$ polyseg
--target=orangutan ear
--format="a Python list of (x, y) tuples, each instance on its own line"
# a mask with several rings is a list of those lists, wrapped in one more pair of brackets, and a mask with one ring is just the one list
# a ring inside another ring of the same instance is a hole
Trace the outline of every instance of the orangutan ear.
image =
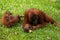
[(4, 17), (6, 21), (9, 21), (9, 17), (7, 16)]

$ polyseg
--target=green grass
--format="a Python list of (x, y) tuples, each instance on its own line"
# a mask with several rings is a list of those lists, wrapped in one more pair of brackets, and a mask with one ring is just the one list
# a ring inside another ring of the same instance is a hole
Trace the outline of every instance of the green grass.
[(0, 40), (60, 40), (60, 27), (56, 27), (56, 26), (49, 24), (45, 26), (47, 27), (41, 28), (36, 30), (31, 33), (24, 33), (22, 27), (22, 23), (24, 22), (18, 23), (16, 25), (11, 28), (6, 28), (6, 25), (5, 27), (2, 23), (1, 25), (1, 20), (2, 16), (6, 10), (8, 10), (14, 14), (12, 15), (24, 15), (25, 10), (31, 8), (35, 8), (39, 9), (43, 11), (47, 14), (48, 14), (54, 19), (56, 20), (54, 21), (60, 22), (60, 0), (49, 0), (51, 1), (47, 0), (0, 0)]

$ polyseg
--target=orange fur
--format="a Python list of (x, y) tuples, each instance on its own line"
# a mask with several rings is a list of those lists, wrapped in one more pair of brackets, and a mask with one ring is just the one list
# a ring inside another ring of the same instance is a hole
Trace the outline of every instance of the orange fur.
[(8, 11), (6, 11), (2, 17), (2, 24), (8, 27), (10, 27), (14, 25), (15, 24), (20, 21), (20, 16), (14, 16)]
[[(25, 11), (24, 20), (23, 24), (24, 22), (23, 26), (24, 30), (25, 32), (25, 30), (29, 32), (29, 30), (36, 30), (34, 29), (40, 28), (48, 24), (49, 23), (53, 24), (57, 26), (58, 26), (58, 25), (54, 19), (48, 15), (43, 12), (43, 11), (37, 9), (31, 8), (33, 9), (29, 9)], [(59, 26), (60, 26), (60, 25), (59, 24)]]

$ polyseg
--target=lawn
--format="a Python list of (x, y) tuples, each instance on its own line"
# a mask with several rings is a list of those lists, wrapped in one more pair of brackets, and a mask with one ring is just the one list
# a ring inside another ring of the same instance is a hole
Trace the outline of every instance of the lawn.
[(51, 24), (46, 25), (46, 27), (42, 28), (36, 30), (31, 33), (27, 33), (23, 32), (22, 26), (23, 20), (23, 18), (20, 23), (18, 23), (14, 26), (11, 28), (6, 28), (6, 26), (4, 26), (1, 22), (2, 15), (3, 15), (6, 10), (10, 10), (8, 11), (12, 12), (13, 15), (24, 15), (25, 10), (31, 8), (35, 8), (39, 9), (43, 11), (47, 14), (51, 16), (53, 19), (59, 23), (60, 23), (60, 0), (0, 0), (0, 40), (60, 40), (60, 27), (55, 26)]

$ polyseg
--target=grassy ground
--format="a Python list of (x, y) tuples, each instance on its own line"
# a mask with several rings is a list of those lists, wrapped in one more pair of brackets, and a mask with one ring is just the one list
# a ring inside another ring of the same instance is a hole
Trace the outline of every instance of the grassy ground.
[(25, 10), (31, 8), (35, 8), (39, 9), (43, 11), (47, 14), (48, 14), (54, 18), (57, 22), (60, 22), (60, 1), (58, 0), (49, 0), (51, 1), (47, 0), (0, 0), (0, 40), (60, 40), (60, 27), (56, 27), (56, 26), (49, 24), (45, 26), (47, 27), (41, 28), (36, 30), (31, 33), (24, 33), (22, 27), (22, 22), (21, 22), (17, 24), (11, 28), (7, 28), (3, 25), (1, 23), (1, 18), (5, 11), (8, 10), (14, 14), (12, 15), (18, 15), (16, 14), (23, 15), (24, 15)]

